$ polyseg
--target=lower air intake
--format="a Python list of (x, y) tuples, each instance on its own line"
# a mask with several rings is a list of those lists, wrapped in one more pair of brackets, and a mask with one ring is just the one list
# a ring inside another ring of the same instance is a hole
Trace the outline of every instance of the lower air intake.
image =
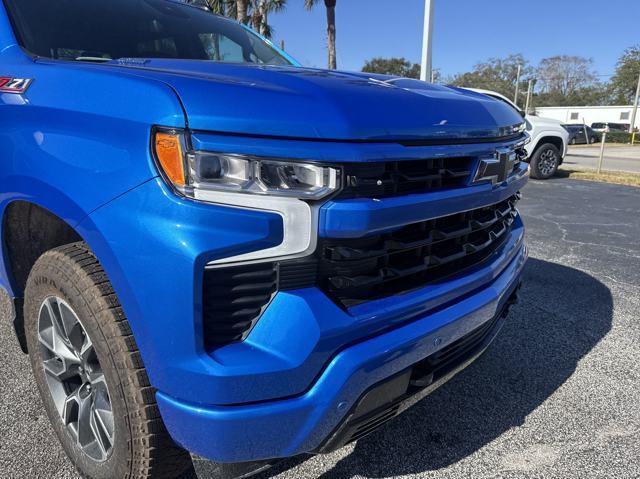
[(203, 289), (203, 320), (205, 348), (211, 349), (235, 342), (243, 341), (249, 333), (277, 290), (277, 265), (273, 263), (262, 263), (260, 264), (209, 269), (205, 269)]

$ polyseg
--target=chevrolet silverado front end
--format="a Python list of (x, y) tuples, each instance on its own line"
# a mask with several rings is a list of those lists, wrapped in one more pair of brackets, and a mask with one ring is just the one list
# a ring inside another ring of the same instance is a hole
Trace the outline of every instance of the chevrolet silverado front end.
[(0, 282), (14, 300), (16, 331), (30, 357), (46, 410), (65, 449), (81, 472), (90, 477), (165, 477), (179, 474), (191, 454), (221, 463), (240, 463), (331, 451), (376, 429), (454, 375), (481, 354), (496, 335), (517, 295), (527, 251), (517, 204), (528, 176), (523, 119), (505, 104), (472, 92), (384, 76), (306, 69), (244, 27), (200, 9), (167, 0), (59, 0), (5, 0), (0, 5), (0, 76), (14, 80), (0, 84), (2, 213), (3, 257)]

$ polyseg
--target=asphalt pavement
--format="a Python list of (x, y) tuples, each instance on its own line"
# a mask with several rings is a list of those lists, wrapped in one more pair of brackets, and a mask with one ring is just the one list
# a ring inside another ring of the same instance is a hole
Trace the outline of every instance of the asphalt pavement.
[[(634, 145), (606, 144), (603, 160), (603, 169), (606, 170), (640, 173), (640, 144)], [(600, 143), (595, 145), (570, 146), (566, 157), (563, 164), (566, 167), (572, 167), (580, 169), (596, 169), (599, 161), (601, 147)]]
[[(290, 459), (258, 477), (262, 479), (341, 478), (563, 478), (640, 478), (640, 188), (561, 179), (542, 182), (532, 182), (526, 187), (520, 208), (527, 226), (531, 257), (526, 269), (521, 303), (514, 308), (500, 336), (483, 357), (429, 397), (373, 434), (331, 455)], [(0, 328), (0, 478), (78, 478), (58, 444), (40, 404), (26, 358), (19, 351), (11, 332), (8, 303), (4, 300)]]

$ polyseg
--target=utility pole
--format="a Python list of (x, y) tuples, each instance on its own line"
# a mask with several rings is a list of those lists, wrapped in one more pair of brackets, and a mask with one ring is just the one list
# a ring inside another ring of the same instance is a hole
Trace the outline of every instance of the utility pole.
[(636, 133), (635, 130), (635, 124), (640, 98), (640, 74), (639, 72), (637, 88), (635, 95), (634, 106), (631, 118), (631, 122), (630, 127), (632, 133), (631, 144), (633, 145), (635, 142)]
[(527, 93), (525, 110), (525, 114), (529, 114), (529, 110), (531, 102), (532, 96), (532, 88), (533, 80), (529, 80), (528, 85), (528, 89)]
[(435, 0), (425, 0), (424, 28), (423, 31), (423, 43), (421, 69), (421, 80), (425, 82), (432, 78), (432, 41), (433, 19), (433, 8)]
[(517, 70), (517, 75), (515, 89), (514, 103), (517, 107), (518, 103), (519, 89), (521, 70), (521, 65), (518, 65)]

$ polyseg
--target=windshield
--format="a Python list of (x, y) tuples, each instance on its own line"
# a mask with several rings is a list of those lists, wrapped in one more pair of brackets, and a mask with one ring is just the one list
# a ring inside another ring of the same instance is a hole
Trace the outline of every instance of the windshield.
[(32, 54), (45, 58), (91, 61), (104, 61), (121, 58), (159, 58), (209, 60), (224, 62), (290, 65), (289, 61), (274, 48), (257, 35), (235, 22), (200, 9), (165, 0), (5, 0), (22, 46)]

